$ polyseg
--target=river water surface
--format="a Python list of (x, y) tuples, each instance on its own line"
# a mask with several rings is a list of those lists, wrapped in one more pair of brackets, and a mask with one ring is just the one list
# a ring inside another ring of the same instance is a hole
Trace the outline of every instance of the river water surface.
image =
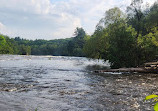
[(93, 73), (93, 70), (107, 68), (108, 64), (101, 61), (95, 60), (90, 60), (90, 62), (87, 58), (75, 57), (64, 57), (42, 56), (29, 56), (7, 55), (0, 55), (0, 111), (33, 111), (37, 108), (40, 111), (152, 111), (153, 104), (149, 101), (144, 102), (145, 95), (154, 94), (158, 94), (158, 74), (129, 74), (111, 73), (101, 74)]

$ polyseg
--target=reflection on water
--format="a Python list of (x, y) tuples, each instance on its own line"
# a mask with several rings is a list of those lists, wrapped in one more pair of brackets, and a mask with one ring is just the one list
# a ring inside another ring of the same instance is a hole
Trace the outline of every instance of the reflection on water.
[(32, 110), (38, 107), (39, 111), (151, 111), (150, 103), (143, 101), (146, 95), (153, 94), (158, 94), (158, 74), (121, 74), (117, 75), (106, 73), (108, 74), (96, 74), (91, 71), (98, 69), (104, 69), (108, 68), (108, 64), (101, 61), (93, 60), (89, 61), (89, 60), (85, 58), (73, 57), (64, 57), (42, 56), (25, 56), (1, 55), (0, 60), (0, 111), (25, 111)]

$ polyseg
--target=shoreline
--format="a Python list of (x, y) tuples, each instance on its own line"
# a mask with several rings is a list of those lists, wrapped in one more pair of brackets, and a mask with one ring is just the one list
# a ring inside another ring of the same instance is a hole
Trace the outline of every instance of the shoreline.
[(140, 67), (136, 68), (124, 68), (114, 69), (100, 70), (96, 70), (93, 72), (98, 73), (113, 72), (111, 73), (115, 72), (126, 73), (158, 73), (158, 70), (156, 69), (147, 69), (143, 67)]

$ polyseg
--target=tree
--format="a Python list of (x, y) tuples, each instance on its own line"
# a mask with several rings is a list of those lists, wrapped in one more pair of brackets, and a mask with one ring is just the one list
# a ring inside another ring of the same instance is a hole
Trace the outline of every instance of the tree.
[(87, 57), (92, 58), (98, 59), (102, 59), (105, 54), (107, 47), (108, 47), (107, 42), (107, 34), (106, 30), (104, 30), (96, 29), (93, 35), (90, 37), (89, 38), (86, 42), (84, 46), (83, 50)]
[(130, 26), (121, 22), (117, 22), (108, 27), (108, 39), (109, 46), (107, 50), (107, 52), (104, 59), (110, 61), (112, 68), (129, 67), (134, 67), (138, 65), (138, 63), (135, 63), (136, 56), (139, 56), (135, 53), (136, 47), (136, 42), (137, 42), (135, 38), (136, 34), (137, 34), (135, 30)]
[(84, 38), (84, 37), (86, 34), (83, 28), (81, 28), (77, 27), (74, 33), (75, 37), (76, 38), (80, 38), (80, 39)]
[(6, 41), (3, 35), (0, 35), (0, 54), (5, 54), (6, 52)]
[(139, 48), (137, 50), (137, 39), (136, 37), (137, 33), (134, 28), (126, 23), (125, 16), (122, 15), (124, 15), (120, 10), (119, 8), (114, 8), (107, 11), (106, 10), (106, 15), (104, 18), (104, 22), (102, 23), (106, 24), (100, 28), (101, 27), (97, 27), (96, 30), (89, 40), (87, 41), (85, 45), (84, 50), (87, 56), (93, 58), (100, 58), (106, 60), (104, 61), (109, 60), (110, 63), (112, 68), (129, 67), (136, 67), (141, 62), (136, 57), (140, 55), (137, 52)]
[(107, 11), (106, 11), (104, 16), (99, 22), (96, 27), (98, 29), (96, 30), (101, 30), (107, 27), (108, 27), (108, 25), (112, 24), (122, 19), (124, 22), (125, 20), (125, 16), (121, 10), (117, 7), (113, 7), (115, 8), (112, 8)]
[(131, 4), (129, 4), (131, 5), (127, 7), (128, 22), (128, 24), (129, 24), (133, 26), (137, 32), (136, 38), (138, 38), (139, 34), (145, 34), (142, 32), (146, 32), (144, 27), (145, 23), (144, 18), (145, 16), (143, 12), (143, 0), (132, 0)]
[(158, 26), (158, 18), (157, 20), (158, 16), (158, 1), (156, 2), (155, 2), (153, 6), (152, 5), (147, 16), (146, 17), (146, 23), (145, 26), (146, 24), (146, 29), (147, 29), (149, 33), (153, 28)]
[(83, 50), (82, 50), (85, 43), (85, 39), (86, 33), (83, 28), (79, 28), (77, 27), (74, 33), (75, 37), (71, 40), (68, 42), (67, 49), (70, 56), (84, 56)]
[(144, 36), (139, 36), (138, 39), (138, 45), (140, 46), (141, 50), (139, 53), (141, 53), (142, 57), (141, 55), (142, 58), (139, 58), (143, 61), (141, 62), (147, 62), (152, 61), (157, 59), (156, 55), (158, 55), (158, 27), (154, 27), (151, 32)]
[(19, 48), (19, 54), (24, 55), (30, 55), (31, 53), (31, 47), (30, 46), (26, 46), (23, 44), (24, 45), (20, 45)]
[(108, 25), (109, 26), (102, 31), (96, 31), (93, 35), (90, 40), (89, 39), (85, 45), (84, 50), (87, 56), (91, 58), (96, 58), (100, 59), (109, 60), (110, 63), (112, 68), (129, 67), (134, 67), (138, 65), (138, 63), (135, 63), (135, 59), (137, 55), (138, 56), (135, 52), (137, 40), (135, 38), (136, 34), (137, 34), (135, 30), (130, 26), (121, 21), (116, 21), (115, 23)]

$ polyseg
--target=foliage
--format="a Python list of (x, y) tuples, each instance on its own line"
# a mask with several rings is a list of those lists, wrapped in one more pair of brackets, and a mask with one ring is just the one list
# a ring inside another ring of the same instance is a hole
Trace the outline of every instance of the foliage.
[(106, 41), (106, 33), (105, 35), (106, 31), (104, 30), (100, 30), (98, 27), (94, 33), (86, 42), (83, 49), (84, 53), (88, 56), (87, 57), (98, 59), (102, 59), (102, 57), (104, 54), (107, 46)]
[(153, 100), (156, 102), (157, 102), (154, 106), (154, 110), (157, 111), (158, 111), (158, 101), (157, 103), (158, 99), (158, 95), (148, 95), (150, 96), (146, 96), (145, 100), (155, 99)]
[(144, 19), (145, 15), (143, 12), (143, 0), (132, 0), (132, 1), (130, 5), (130, 6), (127, 7), (127, 14), (128, 24), (132, 25), (135, 29), (137, 32), (137, 36), (135, 37), (137, 37), (144, 32), (144, 27), (143, 29), (144, 25), (144, 21), (145, 23)]
[(157, 20), (158, 16), (158, 1), (156, 2), (155, 2), (153, 6), (150, 7), (150, 10), (147, 16), (146, 15), (146, 20), (145, 27), (149, 33), (151, 30), (152, 28), (153, 30), (153, 28), (158, 26), (158, 18)]
[(19, 37), (16, 37), (13, 39), (3, 35), (0, 35), (0, 54), (13, 54), (28, 55), (32, 54), (33, 55), (46, 55), (63, 56), (84, 56), (83, 50), (82, 50), (85, 43), (89, 38), (88, 34), (87, 36), (83, 28), (76, 28), (75, 33), (75, 37), (70, 38), (66, 39), (48, 40), (41, 40), (43, 39), (33, 40), (35, 41), (31, 40), (23, 39)]
[(73, 39), (69, 41), (67, 47), (69, 57), (70, 56), (84, 56), (84, 54), (83, 50), (82, 50), (85, 43), (89, 36), (87, 35), (86, 34), (83, 28), (76, 28), (76, 30), (74, 34), (75, 36), (76, 37), (72, 38)]
[(156, 27), (151, 30), (153, 31), (144, 36), (139, 36), (138, 39), (138, 44), (141, 48), (140, 54), (141, 52), (143, 56), (141, 57), (145, 57), (143, 59), (144, 61), (142, 62), (153, 61), (151, 60), (156, 60), (156, 56), (154, 55), (158, 55), (158, 27), (157, 29)]
[(152, 61), (157, 59), (158, 51), (158, 29), (157, 25), (158, 21), (157, 19), (158, 13), (158, 8), (157, 2), (152, 6), (150, 8), (146, 6), (144, 10), (143, 1), (141, 0), (133, 0), (130, 6), (127, 7), (127, 13), (123, 13), (120, 9), (116, 7), (109, 10), (105, 12), (105, 16), (100, 20), (96, 27), (96, 29), (94, 33), (90, 38), (85, 44), (84, 47), (84, 51), (87, 57), (94, 58), (101, 58), (105, 60), (109, 60), (111, 63), (111, 67), (113, 68), (128, 67), (136, 67), (143, 64), (145, 62), (147, 62)]
[(107, 60), (108, 60), (112, 63), (112, 67), (114, 68), (125, 67), (133, 67), (138, 63), (135, 63), (134, 59), (137, 55), (135, 53), (136, 47), (136, 42), (135, 38), (136, 34), (135, 30), (130, 26), (126, 25), (128, 24), (124, 24), (121, 22), (119, 22), (114, 24), (110, 26), (109, 25), (108, 33), (109, 33), (108, 37), (109, 39), (109, 43), (108, 41), (109, 46), (107, 50), (107, 52), (104, 59)]
[(0, 35), (0, 54), (14, 54), (14, 50), (16, 52), (16, 48), (14, 49), (14, 45), (12, 43), (12, 39), (9, 39), (9, 37), (2, 35)]
[(100, 31), (101, 27), (104, 28), (108, 27), (108, 25), (112, 24), (120, 20), (120, 19), (124, 19), (125, 17), (125, 16), (121, 10), (117, 7), (113, 7), (115, 8), (109, 9), (109, 10), (105, 12), (105, 16), (101, 19), (97, 25), (97, 31), (99, 29)]

